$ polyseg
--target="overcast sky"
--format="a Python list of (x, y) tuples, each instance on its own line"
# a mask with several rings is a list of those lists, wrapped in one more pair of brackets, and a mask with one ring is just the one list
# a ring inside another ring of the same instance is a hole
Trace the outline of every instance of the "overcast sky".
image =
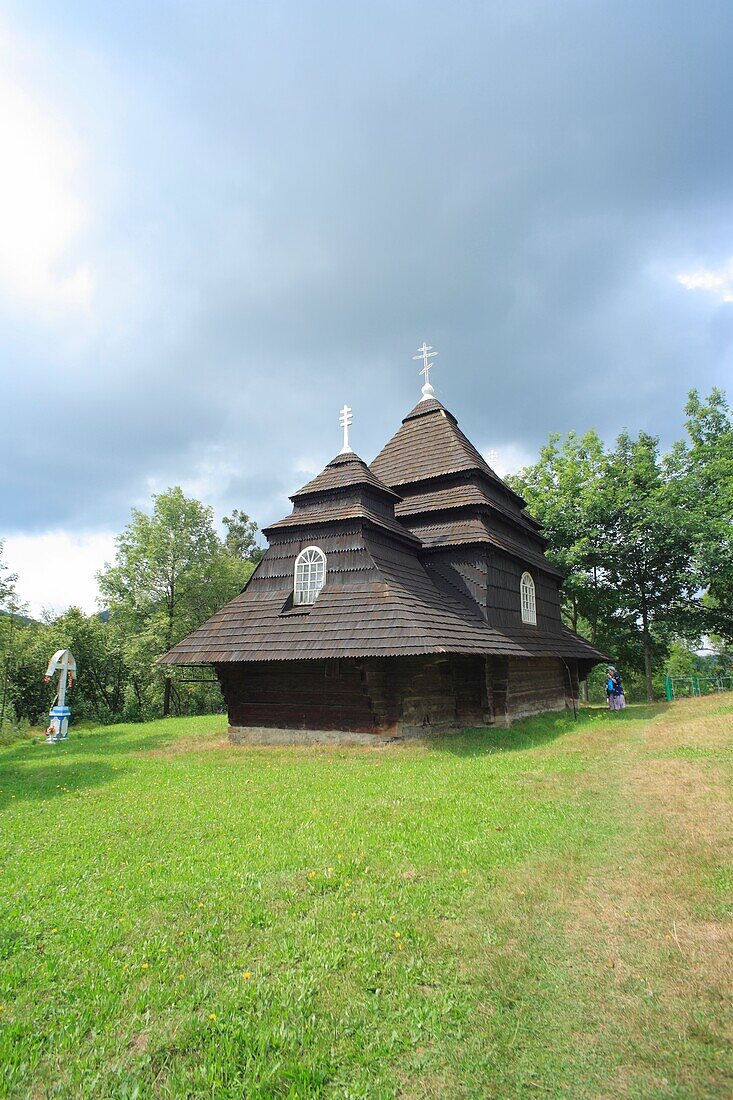
[(239, 506), (263, 525), (288, 511), (287, 497), (339, 450), (338, 407), (354, 406), (353, 446), (369, 462), (421, 395), (414, 352), (424, 338), (439, 350), (433, 385), (471, 438), (504, 473), (532, 459), (550, 431), (596, 427), (609, 441), (622, 426), (649, 429), (668, 441), (680, 434), (687, 389), (730, 385), (733, 324), (733, 8), (729, 0), (528, 2), (214, 2), (10, 0), (0, 14), (0, 536), (30, 608), (94, 607), (94, 572), (113, 551), (113, 536), (153, 493), (177, 482), (222, 513)]

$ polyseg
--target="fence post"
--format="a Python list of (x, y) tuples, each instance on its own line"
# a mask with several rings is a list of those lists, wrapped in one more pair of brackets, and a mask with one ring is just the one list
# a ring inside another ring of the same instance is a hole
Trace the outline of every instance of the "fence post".
[(668, 674), (665, 678), (665, 694), (668, 701), (672, 701), (674, 697), (673, 685), (671, 677)]

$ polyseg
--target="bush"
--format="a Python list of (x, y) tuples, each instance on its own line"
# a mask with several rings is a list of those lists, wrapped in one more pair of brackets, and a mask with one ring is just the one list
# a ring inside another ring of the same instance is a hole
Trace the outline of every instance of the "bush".
[(28, 719), (24, 718), (18, 719), (11, 705), (6, 704), (5, 712), (0, 723), (0, 745), (9, 745), (16, 741), (28, 738), (30, 727), (30, 723)]

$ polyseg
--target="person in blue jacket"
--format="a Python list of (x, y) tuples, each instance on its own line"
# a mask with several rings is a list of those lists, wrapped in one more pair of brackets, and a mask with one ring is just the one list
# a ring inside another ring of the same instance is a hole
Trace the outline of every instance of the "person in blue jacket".
[(625, 697), (622, 682), (619, 673), (612, 665), (607, 670), (607, 677), (606, 690), (609, 710), (618, 711), (624, 709), (625, 705)]

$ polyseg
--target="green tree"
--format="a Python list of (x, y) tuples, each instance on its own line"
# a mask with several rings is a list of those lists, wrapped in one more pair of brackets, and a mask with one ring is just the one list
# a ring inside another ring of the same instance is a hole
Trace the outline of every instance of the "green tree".
[(80, 609), (72, 607), (49, 623), (44, 633), (49, 653), (59, 648), (70, 648), (77, 662), (78, 678), (72, 693), (74, 716), (92, 718), (101, 722), (110, 721), (123, 712), (125, 692), (128, 677), (124, 649), (124, 638), (114, 623), (101, 621), (98, 615), (85, 615)]
[(4, 540), (0, 540), (0, 635), (2, 639), (2, 666), (0, 670), (0, 733), (12, 703), (13, 687), (11, 680), (11, 673), (13, 665), (14, 639), (17, 624), (16, 617), (23, 609), (19, 601), (16, 589), (17, 574), (9, 572), (9, 568), (3, 560)]
[(162, 683), (162, 713), (170, 714), (173, 692), (173, 682), (170, 675), (154, 665), (154, 660), (200, 624), (241, 589), (252, 570), (252, 565), (233, 556), (222, 543), (214, 529), (212, 509), (186, 497), (179, 486), (153, 497), (151, 515), (134, 508), (130, 523), (116, 539), (116, 561), (98, 574), (100, 590), (110, 610), (110, 621), (121, 633), (132, 688), (143, 711), (150, 706)]
[(660, 457), (658, 439), (642, 431), (635, 440), (625, 431), (618, 438), (615, 450), (608, 456), (603, 479), (604, 531), (600, 550), (602, 562), (602, 584), (614, 597), (618, 612), (638, 622), (641, 636), (647, 697), (653, 699), (654, 634), (669, 640), (674, 634), (695, 633), (690, 618), (690, 608), (700, 604), (700, 576), (693, 550), (699, 539), (699, 521), (690, 500), (690, 485), (679, 448), (664, 457)]
[(4, 540), (0, 539), (0, 610), (5, 611), (9, 611), (11, 605), (17, 604), (17, 595), (15, 587), (17, 580), (17, 574), (10, 573), (9, 568), (3, 560)]
[(244, 512), (234, 509), (229, 517), (223, 517), (223, 523), (227, 529), (225, 540), (226, 549), (232, 557), (253, 563), (255, 565), (259, 563), (264, 555), (264, 550), (257, 545), (258, 525)]
[(59, 645), (52, 645), (47, 633), (48, 628), (45, 624), (33, 621), (18, 624), (13, 636), (11, 676), (9, 693), (16, 713), (19, 717), (27, 718), (33, 724), (43, 722), (48, 713), (50, 698), (49, 688), (44, 684), (43, 677), (49, 658)]
[(643, 432), (635, 440), (627, 433), (620, 434), (614, 450), (607, 454), (597, 434), (591, 430), (581, 437), (571, 432), (564, 440), (555, 433), (542, 449), (538, 463), (521, 471), (512, 481), (513, 487), (526, 499), (531, 513), (541, 522), (549, 542), (548, 557), (565, 575), (563, 611), (567, 624), (632, 669), (643, 667), (645, 688), (650, 699), (653, 692), (653, 668), (674, 637), (693, 639), (702, 633), (700, 552), (703, 528), (685, 446), (677, 444), (668, 455), (661, 456), (657, 439)]
[(698, 521), (697, 553), (703, 582), (707, 590), (704, 604), (706, 630), (719, 636), (727, 643), (733, 643), (733, 413), (722, 391), (714, 389), (704, 402), (695, 389), (690, 392), (686, 408), (690, 447), (687, 453), (690, 494)]
[(537, 463), (520, 471), (510, 482), (527, 502), (529, 511), (543, 525), (543, 534), (548, 540), (548, 558), (565, 576), (562, 610), (566, 623), (574, 631), (584, 630), (595, 644), (604, 623), (613, 610), (613, 601), (600, 581), (601, 549), (603, 538), (603, 482), (606, 461), (602, 442), (596, 432), (592, 430), (580, 436), (571, 431), (563, 441), (559, 433), (553, 433), (542, 449)]

